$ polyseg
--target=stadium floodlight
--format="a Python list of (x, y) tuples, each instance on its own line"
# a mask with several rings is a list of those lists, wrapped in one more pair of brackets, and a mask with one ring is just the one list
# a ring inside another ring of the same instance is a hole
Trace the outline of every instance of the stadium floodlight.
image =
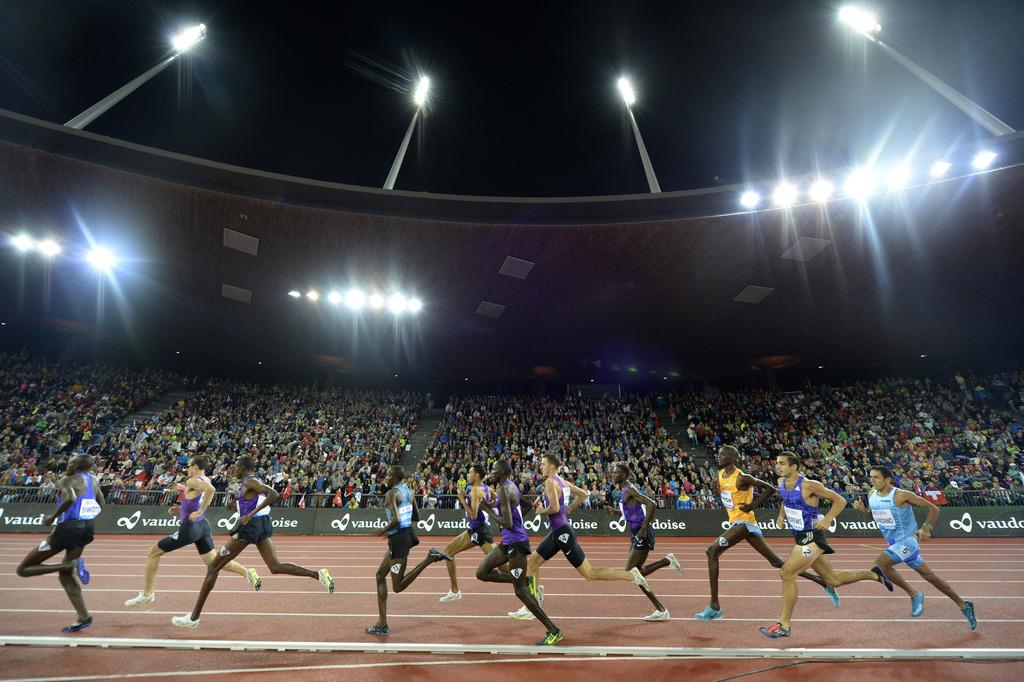
[(173, 37), (172, 45), (178, 53), (186, 52), (205, 38), (207, 33), (206, 25), (201, 24), (184, 29)]
[(842, 7), (839, 13), (839, 20), (876, 45), (891, 58), (905, 68), (992, 134), (997, 136), (1015, 133), (1014, 129), (975, 102), (893, 48), (881, 41), (877, 36), (881, 28), (875, 15), (863, 9), (852, 6)]
[(67, 128), (82, 129), (169, 66), (176, 59), (206, 37), (206, 27), (202, 23), (183, 31), (172, 38), (173, 53), (145, 72), (84, 111), (64, 124)]
[(950, 162), (943, 160), (936, 160), (931, 166), (929, 172), (930, 176), (934, 178), (939, 178), (944, 176), (948, 172), (952, 165)]
[(868, 169), (856, 169), (849, 175), (845, 184), (844, 189), (846, 196), (855, 200), (862, 201), (873, 193), (876, 182), (873, 173)]
[(102, 246), (97, 246), (86, 254), (86, 260), (92, 267), (101, 272), (108, 272), (113, 269), (117, 262), (116, 258), (110, 250)]
[(412, 298), (408, 300), (407, 305), (408, 310), (413, 313), (417, 313), (421, 310), (423, 305), (421, 300), (417, 298)]
[(54, 239), (44, 239), (36, 245), (41, 254), (47, 258), (51, 258), (61, 253), (61, 247)]
[(353, 288), (348, 291), (345, 296), (345, 302), (348, 307), (353, 310), (359, 310), (363, 308), (366, 303), (366, 296), (364, 292), (356, 288)]
[(416, 105), (416, 109), (385, 181), (383, 188), (389, 190), (393, 190), (412, 135), (428, 95), (431, 80), (426, 76), (421, 76), (415, 88), (413, 98)]
[(299, 291), (295, 290), (290, 290), (288, 293), (289, 296), (296, 299), (301, 297), (301, 293)]
[(635, 92), (631, 83), (626, 77), (620, 77), (617, 82), (618, 89), (626, 105), (631, 106), (635, 103), (636, 99)]
[(627, 113), (629, 117), (635, 140), (645, 173), (650, 193), (661, 193), (660, 185), (657, 179), (635, 117), (632, 107), (636, 100), (635, 92), (629, 79), (621, 76), (617, 82), (617, 86), (626, 106)]
[(375, 293), (368, 297), (368, 302), (371, 308), (376, 309), (380, 309), (384, 307), (386, 302), (383, 296), (379, 293)]
[(909, 184), (911, 177), (911, 172), (909, 168), (905, 166), (897, 166), (890, 170), (887, 180), (890, 190), (897, 191), (902, 189)]
[(789, 183), (783, 182), (776, 187), (773, 193), (773, 201), (776, 206), (781, 207), (788, 207), (795, 203), (798, 197), (798, 191), (796, 187)]
[(742, 193), (739, 200), (741, 205), (745, 208), (750, 209), (754, 209), (759, 205), (761, 198), (757, 192), (748, 190)]
[(405, 312), (407, 305), (407, 300), (401, 293), (394, 293), (388, 298), (387, 305), (389, 311), (396, 315)]
[(11, 243), (18, 251), (25, 252), (32, 250), (35, 244), (33, 239), (29, 236), (25, 234), (19, 234), (11, 238)]
[(315, 290), (311, 290), (307, 292), (306, 296), (309, 300), (314, 301), (319, 301), (319, 293)]
[(834, 187), (832, 183), (827, 180), (819, 179), (812, 183), (809, 189), (808, 194), (812, 201), (823, 203), (828, 201), (834, 193)]
[(972, 160), (971, 164), (974, 169), (983, 170), (988, 168), (996, 158), (996, 153), (985, 150), (977, 153)]
[(342, 301), (342, 297), (340, 293), (336, 291), (330, 291), (327, 298), (330, 303), (336, 305)]

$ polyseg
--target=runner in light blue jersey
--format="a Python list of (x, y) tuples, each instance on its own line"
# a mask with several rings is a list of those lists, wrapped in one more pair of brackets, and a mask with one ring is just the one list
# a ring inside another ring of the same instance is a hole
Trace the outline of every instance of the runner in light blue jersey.
[[(873, 489), (867, 507), (859, 500), (855, 501), (854, 508), (866, 516), (871, 516), (889, 546), (876, 560), (876, 566), (885, 571), (892, 583), (907, 592), (912, 601), (911, 617), (920, 617), (924, 611), (924, 594), (912, 588), (895, 570), (895, 566), (901, 563), (912, 569), (956, 603), (967, 620), (973, 631), (977, 626), (973, 603), (962, 599), (945, 580), (936, 575), (926, 563), (920, 553), (920, 543), (928, 541), (939, 514), (938, 507), (912, 492), (892, 486), (892, 473), (887, 467), (877, 466), (868, 470)], [(927, 521), (919, 528), (914, 513), (914, 506), (927, 510)]]

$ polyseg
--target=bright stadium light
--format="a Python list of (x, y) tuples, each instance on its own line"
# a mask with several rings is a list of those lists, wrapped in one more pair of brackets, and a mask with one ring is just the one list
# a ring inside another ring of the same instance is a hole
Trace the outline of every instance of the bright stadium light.
[(348, 307), (353, 310), (359, 310), (363, 308), (366, 303), (366, 296), (364, 292), (358, 289), (354, 288), (346, 292), (345, 302)]
[(421, 311), (423, 305), (421, 300), (417, 298), (412, 298), (408, 300), (407, 305), (408, 310), (413, 313), (417, 313)]
[(865, 35), (870, 35), (881, 31), (881, 27), (876, 16), (870, 12), (859, 7), (849, 5), (841, 8), (839, 14), (840, 21), (857, 31)]
[(620, 77), (617, 82), (618, 89), (626, 105), (631, 106), (635, 103), (636, 99), (635, 92), (631, 83), (626, 77)]
[(746, 208), (751, 209), (755, 208), (759, 205), (761, 198), (757, 192), (748, 190), (742, 193), (739, 200), (741, 205)]
[(314, 301), (319, 301), (319, 293), (315, 290), (311, 290), (307, 292), (306, 296), (309, 300)]
[(330, 291), (327, 298), (330, 303), (336, 305), (342, 301), (342, 297), (340, 293), (336, 291)]
[(860, 201), (865, 199), (872, 194), (875, 186), (875, 178), (869, 169), (856, 169), (848, 177), (844, 187), (844, 190), (847, 197)]
[(820, 203), (827, 202), (831, 197), (834, 192), (834, 187), (830, 181), (820, 179), (813, 182), (809, 188), (809, 196), (811, 200)]
[(790, 206), (796, 202), (798, 195), (798, 190), (794, 185), (783, 182), (776, 187), (773, 193), (773, 203), (779, 207), (786, 207)]
[(290, 290), (288, 293), (289, 296), (296, 299), (301, 297), (301, 293), (299, 291), (295, 290)]
[(890, 170), (887, 180), (890, 190), (897, 191), (902, 189), (909, 184), (911, 177), (911, 172), (909, 168), (905, 166), (898, 166)]
[(972, 167), (978, 170), (983, 170), (988, 168), (996, 158), (996, 153), (989, 151), (981, 151), (974, 156), (971, 163)]
[(181, 31), (172, 38), (172, 45), (178, 53), (186, 52), (206, 37), (207, 30), (205, 24), (200, 24)]
[(371, 308), (376, 309), (380, 309), (384, 307), (386, 302), (383, 296), (378, 293), (374, 293), (368, 298), (368, 302)]
[(25, 252), (32, 250), (34, 247), (34, 240), (29, 236), (25, 234), (20, 234), (11, 238), (11, 243), (18, 251)]
[(101, 272), (108, 272), (113, 269), (116, 264), (116, 258), (110, 250), (102, 246), (97, 246), (86, 254), (86, 260), (92, 267)]
[(394, 314), (400, 314), (406, 311), (407, 305), (407, 300), (401, 293), (393, 293), (388, 299), (387, 304), (388, 310)]
[(422, 106), (426, 102), (430, 86), (430, 79), (426, 76), (422, 76), (417, 83), (414, 93), (414, 101), (417, 106)]
[(42, 255), (48, 258), (51, 258), (61, 253), (61, 247), (54, 239), (44, 239), (37, 244), (38, 249)]
[(411, 121), (383, 186), (384, 189), (393, 190), (414, 130), (428, 95), (431, 80), (426, 76), (421, 76), (415, 88), (413, 99), (417, 106)]
[(944, 176), (948, 172), (952, 165), (950, 162), (943, 160), (936, 160), (931, 166), (929, 172), (930, 176), (934, 178), (939, 178)]
[(650, 193), (660, 193), (661, 190), (635, 117), (632, 107), (636, 100), (635, 92), (629, 79), (621, 76), (616, 83), (627, 109), (627, 113), (629, 117), (635, 140), (645, 173)]

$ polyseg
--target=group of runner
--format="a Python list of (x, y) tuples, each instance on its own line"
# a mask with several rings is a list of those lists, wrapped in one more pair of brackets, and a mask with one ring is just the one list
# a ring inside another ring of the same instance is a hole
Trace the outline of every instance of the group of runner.
[[(631, 534), (630, 553), (623, 569), (592, 566), (580, 545), (568, 517), (590, 494), (559, 476), (560, 458), (550, 454), (541, 456), (542, 490), (533, 507), (538, 515), (547, 519), (548, 533), (533, 552), (524, 523), (522, 497), (508, 460), (497, 460), (489, 473), (480, 464), (471, 466), (459, 498), (469, 527), (442, 550), (430, 548), (423, 560), (407, 572), (408, 552), (419, 543), (414, 527), (420, 512), (400, 466), (389, 468), (383, 502), (387, 523), (377, 534), (387, 537), (388, 549), (375, 575), (379, 618), (366, 632), (381, 637), (390, 634), (387, 620), (388, 578), (396, 594), (408, 588), (430, 564), (446, 561), (451, 589), (439, 599), (443, 604), (461, 599), (454, 557), (477, 545), (485, 554), (475, 573), (479, 581), (510, 584), (523, 607), (507, 615), (518, 620), (538, 620), (547, 630), (539, 646), (556, 645), (564, 636), (544, 610), (544, 592), (539, 580), (541, 567), (559, 551), (587, 581), (632, 581), (656, 609), (644, 621), (668, 621), (670, 613), (653, 591), (646, 577), (667, 566), (682, 574), (681, 562), (672, 554), (647, 564), (656, 542), (653, 525), (656, 502), (632, 482), (629, 465), (617, 463), (612, 477), (620, 490), (619, 506), (607, 508), (627, 523)], [(868, 570), (834, 570), (826, 556), (835, 553), (824, 533), (848, 504), (842, 496), (800, 473), (800, 461), (793, 453), (783, 452), (776, 459), (777, 487), (739, 470), (739, 452), (730, 445), (719, 450), (717, 487), (729, 521), (728, 528), (707, 550), (711, 602), (694, 617), (703, 622), (724, 617), (718, 591), (720, 555), (744, 540), (781, 572), (782, 608), (778, 622), (758, 629), (767, 638), (789, 637), (799, 577), (820, 585), (838, 609), (841, 602), (838, 587), (860, 581), (875, 581), (891, 592), (897, 585), (910, 596), (912, 617), (923, 615), (925, 594), (912, 588), (892, 567), (904, 563), (957, 604), (973, 631), (977, 625), (972, 602), (966, 601), (928, 567), (920, 554), (920, 543), (928, 541), (940, 510), (926, 499), (893, 485), (893, 473), (881, 465), (869, 469), (872, 489), (867, 506), (857, 499), (853, 508), (873, 519), (889, 546)], [(249, 544), (255, 544), (269, 572), (316, 579), (326, 591), (333, 594), (336, 583), (326, 568), (316, 571), (277, 559), (269, 510), (279, 494), (257, 477), (255, 459), (244, 455), (235, 464), (240, 486), (236, 499), (238, 519), (226, 544), (217, 552), (206, 514), (215, 492), (207, 476), (208, 458), (198, 454), (191, 459), (180, 502), (169, 510), (180, 519), (176, 532), (154, 544), (147, 557), (143, 590), (124, 604), (132, 608), (154, 601), (156, 576), (162, 554), (193, 544), (208, 568), (192, 612), (171, 619), (174, 626), (197, 628), (205, 602), (223, 569), (245, 576), (254, 590), (261, 590), (262, 579), (255, 570), (234, 561)], [(86, 455), (72, 458), (65, 476), (58, 483), (58, 508), (44, 523), (56, 525), (52, 533), (24, 558), (16, 572), (24, 577), (55, 573), (76, 610), (78, 619), (63, 631), (78, 632), (93, 624), (79, 587), (90, 582), (81, 551), (93, 540), (93, 524), (105, 501), (91, 474), (92, 459)], [(791, 530), (796, 543), (785, 561), (772, 552), (752, 511), (777, 494), (782, 501), (776, 525)], [(914, 506), (926, 511), (926, 522), (918, 528)], [(500, 528), (500, 542), (495, 544), (489, 525), (493, 521)], [(44, 563), (62, 551), (66, 555), (61, 563)], [(832, 504), (823, 515), (818, 506), (823, 498)]]

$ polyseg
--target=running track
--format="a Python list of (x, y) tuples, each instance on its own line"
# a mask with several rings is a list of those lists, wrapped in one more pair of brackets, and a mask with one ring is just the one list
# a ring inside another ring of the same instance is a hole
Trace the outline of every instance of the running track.
[[(911, 620), (909, 599), (898, 590), (894, 597), (874, 582), (842, 587), (843, 606), (836, 611), (819, 587), (802, 580), (792, 636), (781, 643), (761, 638), (756, 627), (776, 621), (780, 604), (777, 572), (744, 543), (732, 549), (721, 560), (720, 587), (725, 619), (705, 624), (692, 616), (707, 603), (706, 546), (711, 539), (660, 538), (653, 559), (673, 550), (687, 571), (683, 577), (668, 568), (650, 576), (653, 588), (672, 613), (672, 621), (650, 624), (639, 620), (654, 609), (630, 582), (585, 583), (560, 555), (541, 569), (548, 613), (565, 634), (562, 646), (774, 648), (1017, 648), (1024, 640), (1024, 544), (1017, 540), (931, 540), (923, 550), (929, 564), (976, 606), (980, 628), (972, 633), (954, 604), (911, 572), (899, 569), (927, 595), (925, 616)], [(316, 569), (326, 566), (338, 582), (335, 595), (328, 595), (313, 580), (265, 574), (263, 591), (254, 594), (243, 577), (223, 573), (195, 631), (171, 627), (170, 617), (190, 611), (205, 569), (191, 548), (163, 556), (157, 583), (158, 601), (132, 610), (122, 604), (141, 589), (145, 553), (158, 536), (100, 536), (84, 553), (93, 581), (83, 590), (96, 624), (76, 637), (343, 642), (368, 642), (363, 629), (377, 620), (373, 574), (387, 546), (380, 538), (275, 537), (280, 558)], [(349, 679), (456, 679), (483, 674), (498, 681), (532, 674), (587, 676), (631, 675), (653, 680), (686, 675), (695, 680), (715, 680), (786, 664), (787, 660), (655, 659), (350, 652), (284, 652), (142, 649), (118, 650), (4, 646), (0, 679), (117, 679), (126, 677), (242, 679), (243, 671), (265, 670), (258, 678)], [(446, 605), (436, 601), (448, 588), (444, 565), (431, 566), (407, 592), (389, 597), (390, 643), (491, 644), (532, 644), (544, 634), (538, 622), (514, 622), (504, 614), (520, 606), (508, 587), (477, 582), (473, 575), (482, 553), (475, 548), (457, 557), (463, 599)], [(42, 538), (36, 535), (0, 534), (0, 636), (53, 636), (75, 616), (54, 575), (22, 580), (13, 573), (20, 558)], [(856, 661), (805, 664), (786, 670), (787, 679), (801, 680), (831, 674), (846, 680), (915, 675), (934, 679), (1024, 680), (1024, 663), (997, 663)], [(837, 540), (836, 568), (867, 568), (885, 545), (881, 540)], [(628, 547), (624, 538), (585, 538), (581, 541), (593, 565), (623, 566)], [(409, 560), (416, 563), (431, 544), (441, 547), (448, 539), (424, 536)], [(257, 552), (251, 547), (239, 559), (265, 573)], [(792, 544), (780, 538), (771, 542), (783, 557)], [(777, 672), (759, 673), (744, 679), (767, 679)]]

